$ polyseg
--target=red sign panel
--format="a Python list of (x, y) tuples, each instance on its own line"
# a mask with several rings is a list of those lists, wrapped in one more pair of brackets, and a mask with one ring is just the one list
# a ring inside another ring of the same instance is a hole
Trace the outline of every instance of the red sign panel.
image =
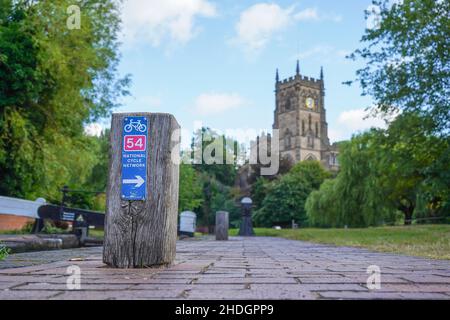
[(146, 138), (148, 138), (144, 135), (126, 135), (124, 138), (124, 151), (146, 151)]

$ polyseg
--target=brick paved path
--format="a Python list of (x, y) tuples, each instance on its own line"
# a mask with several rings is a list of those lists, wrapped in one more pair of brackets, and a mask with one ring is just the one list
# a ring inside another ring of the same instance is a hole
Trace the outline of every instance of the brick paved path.
[[(442, 261), (390, 254), (377, 253), (362, 249), (321, 245), (275, 238), (233, 238), (227, 242), (218, 242), (210, 240), (177, 242), (177, 262), (171, 268), (131, 270), (121, 270), (106, 268), (101, 261), (101, 248), (97, 248), (40, 253), (13, 255), (5, 262), (0, 263), (0, 268), (28, 265), (20, 268), (9, 268), (0, 270), (0, 299), (226, 299), (450, 299), (450, 261)], [(67, 279), (66, 268), (71, 265), (77, 265), (82, 269), (81, 291), (67, 291), (66, 283)], [(369, 265), (378, 265), (381, 269), (381, 290), (370, 291), (366, 287), (367, 276), (366, 271)]]

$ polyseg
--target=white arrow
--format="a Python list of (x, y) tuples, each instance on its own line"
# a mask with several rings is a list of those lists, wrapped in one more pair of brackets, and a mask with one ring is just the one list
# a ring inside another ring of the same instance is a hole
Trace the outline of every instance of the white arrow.
[(145, 180), (140, 176), (136, 176), (136, 179), (124, 179), (123, 182), (125, 184), (136, 184), (135, 188), (138, 188), (142, 186), (145, 182)]

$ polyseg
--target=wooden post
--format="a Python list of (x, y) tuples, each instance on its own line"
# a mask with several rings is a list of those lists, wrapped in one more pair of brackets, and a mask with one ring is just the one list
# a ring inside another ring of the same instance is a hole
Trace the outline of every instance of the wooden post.
[[(162, 265), (169, 265), (174, 261), (176, 252), (179, 180), (179, 165), (172, 160), (172, 153), (179, 152), (179, 135), (172, 137), (175, 130), (180, 128), (175, 118), (169, 114), (135, 113), (131, 114), (113, 114), (111, 129), (111, 153), (109, 177), (107, 191), (107, 200), (103, 262), (111, 267), (120, 268), (138, 268)], [(123, 163), (125, 157), (122, 153), (126, 149), (124, 142), (126, 133), (131, 127), (124, 126), (124, 122), (132, 117), (142, 118), (146, 125), (136, 125), (136, 122), (132, 123), (137, 130), (146, 129), (147, 133), (146, 147), (141, 149), (146, 165), (144, 170), (145, 184), (140, 184), (139, 180), (136, 181), (136, 187), (140, 185), (144, 188), (145, 198), (135, 201), (124, 198), (123, 189), (123, 184), (133, 182), (122, 177)]]
[(228, 240), (229, 220), (229, 213), (224, 211), (220, 211), (216, 213), (216, 224), (215, 228), (216, 240), (220, 241), (224, 241)]

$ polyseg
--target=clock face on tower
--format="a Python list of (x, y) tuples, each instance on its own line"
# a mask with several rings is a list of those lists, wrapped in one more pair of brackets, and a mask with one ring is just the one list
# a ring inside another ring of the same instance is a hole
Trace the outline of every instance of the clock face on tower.
[(310, 98), (307, 98), (306, 101), (306, 107), (309, 109), (314, 109), (315, 105), (314, 99)]

